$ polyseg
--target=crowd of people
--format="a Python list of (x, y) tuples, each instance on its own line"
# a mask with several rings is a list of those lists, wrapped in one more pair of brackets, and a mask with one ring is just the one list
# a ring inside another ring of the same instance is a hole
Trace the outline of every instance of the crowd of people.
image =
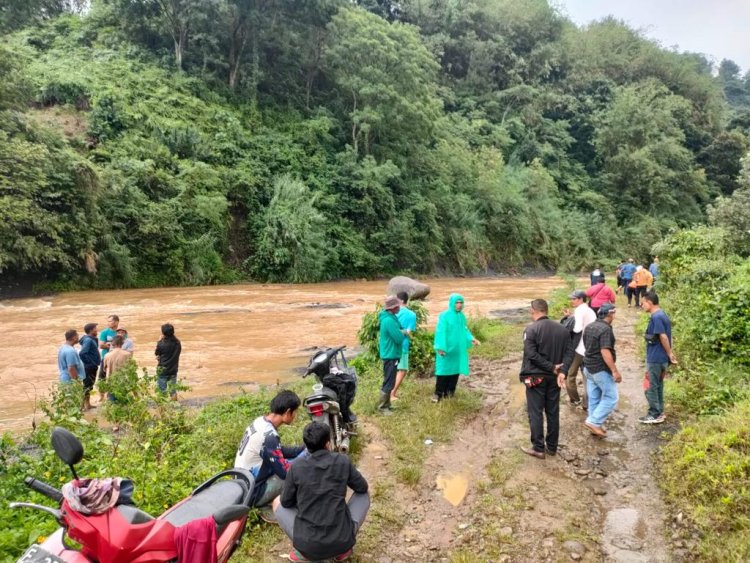
[[(598, 439), (607, 437), (606, 421), (617, 406), (622, 375), (617, 367), (616, 340), (612, 325), (616, 314), (616, 294), (624, 290), (630, 307), (632, 301), (651, 316), (646, 331), (646, 371), (643, 384), (649, 411), (638, 422), (657, 425), (665, 420), (663, 386), (670, 364), (678, 363), (671, 346), (671, 324), (651, 286), (659, 274), (658, 257), (649, 268), (635, 265), (633, 258), (617, 266), (617, 291), (610, 289), (600, 268), (592, 271), (590, 288), (570, 293), (570, 307), (561, 321), (549, 319), (549, 305), (544, 299), (533, 299), (530, 309), (532, 321), (523, 332), (523, 356), (519, 379), (525, 385), (531, 444), (521, 450), (539, 460), (558, 452), (561, 392), (564, 388), (571, 406), (586, 411), (585, 428)], [(342, 560), (349, 558), (370, 505), (368, 484), (346, 455), (331, 452), (329, 427), (315, 421), (303, 429), (303, 446), (282, 446), (278, 430), (282, 425), (294, 423), (301, 401), (295, 392), (284, 389), (272, 399), (268, 413), (253, 420), (244, 433), (235, 456), (234, 467), (250, 472), (256, 482), (251, 502), (265, 520), (277, 523), (292, 541), (293, 549), (288, 558), (293, 561)], [(87, 323), (79, 343), (77, 330), (69, 329), (58, 354), (60, 381), (65, 384), (79, 379), (87, 390), (83, 408), (91, 408), (90, 393), (97, 377), (102, 380), (132, 362), (133, 344), (117, 315), (108, 317), (107, 328), (98, 333), (96, 323)], [(410, 344), (417, 328), (417, 315), (408, 307), (409, 295), (401, 293), (387, 297), (379, 314), (379, 350), (383, 368), (383, 380), (376, 410), (389, 416), (399, 388), (409, 369)], [(469, 350), (480, 343), (468, 329), (463, 296), (451, 294), (446, 309), (439, 315), (433, 341), (435, 357), (435, 387), (433, 403), (454, 397), (459, 377), (469, 375)], [(181, 347), (171, 324), (164, 324), (156, 347), (158, 391), (167, 392), (176, 381)], [(578, 374), (582, 375), (583, 393), (578, 392)], [(345, 501), (348, 487), (353, 491), (349, 501)]]
[[(91, 403), (91, 394), (98, 379), (100, 384), (99, 405), (106, 400), (117, 400), (111, 393), (105, 393), (101, 384), (107, 377), (126, 367), (133, 361), (134, 343), (125, 327), (121, 326), (119, 316), (112, 314), (107, 319), (107, 327), (99, 332), (97, 323), (93, 322), (86, 323), (83, 327), (83, 335), (79, 337), (78, 331), (71, 328), (64, 332), (65, 342), (58, 350), (58, 370), (60, 384), (70, 384), (77, 381), (83, 385), (84, 395), (82, 409), (89, 410), (96, 407)], [(169, 391), (172, 398), (176, 398), (175, 389), (181, 352), (181, 341), (175, 336), (174, 325), (168, 323), (161, 325), (161, 337), (157, 343), (155, 351), (156, 361), (157, 386), (160, 392), (165, 393)]]

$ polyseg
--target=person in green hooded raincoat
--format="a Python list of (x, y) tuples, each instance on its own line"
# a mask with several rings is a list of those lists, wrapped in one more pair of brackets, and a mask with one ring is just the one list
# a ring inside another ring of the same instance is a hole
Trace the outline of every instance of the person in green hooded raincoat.
[(466, 316), (463, 311), (464, 299), (461, 295), (455, 293), (450, 295), (448, 309), (442, 312), (439, 316), (434, 339), (434, 348), (436, 352), (435, 372), (436, 378), (436, 386), (433, 402), (437, 402), (445, 397), (449, 397), (454, 395), (459, 375), (469, 376), (469, 359), (468, 350), (479, 343), (473, 336), (468, 328)]

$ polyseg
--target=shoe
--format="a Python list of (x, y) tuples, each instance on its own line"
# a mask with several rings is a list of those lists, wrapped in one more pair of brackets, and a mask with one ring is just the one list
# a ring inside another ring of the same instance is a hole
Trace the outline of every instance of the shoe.
[(643, 424), (659, 424), (664, 422), (665, 421), (665, 417), (661, 418), (662, 417), (655, 417), (651, 415), (646, 415), (648, 416), (639, 417), (639, 422)]
[(440, 401), (440, 397), (436, 394), (431, 398), (431, 402), (436, 403), (437, 403)]
[[(278, 524), (278, 521), (271, 506), (264, 506), (259, 509), (259, 514), (261, 519), (265, 522), (271, 524)], [(300, 559), (300, 561), (306, 561), (306, 559)]]
[(386, 392), (381, 391), (379, 397), (378, 408), (381, 412), (386, 410), (390, 411), (391, 406), (390, 391)]
[(288, 557), (290, 561), (301, 562), (306, 562), (310, 561), (310, 560), (304, 557), (300, 552), (296, 550), (293, 550), (289, 553)]
[(594, 435), (598, 437), (602, 438), (606, 436), (606, 432), (600, 427), (588, 422), (584, 422), (584, 426)]
[(553, 456), (553, 457), (557, 455), (557, 451), (555, 449), (554, 451), (552, 450), (546, 449), (545, 451), (546, 455)]
[(348, 551), (335, 557), (334, 561), (338, 562), (347, 560), (352, 554), (354, 550), (350, 548)]
[(542, 459), (542, 461), (546, 457), (544, 452), (539, 452), (535, 450), (532, 448), (528, 448), (520, 447), (521, 451), (526, 454), (530, 456), (534, 457), (538, 459)]
[(656, 417), (657, 422), (660, 423), (666, 421), (666, 417), (665, 413), (661, 413), (660, 415)]
[(573, 407), (580, 407), (582, 403), (582, 402), (580, 399), (576, 401), (571, 400), (569, 404)]

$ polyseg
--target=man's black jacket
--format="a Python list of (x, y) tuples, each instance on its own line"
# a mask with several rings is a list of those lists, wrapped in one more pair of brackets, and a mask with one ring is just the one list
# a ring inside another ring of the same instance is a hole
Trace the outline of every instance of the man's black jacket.
[(524, 333), (524, 352), (520, 376), (555, 376), (554, 369), (556, 365), (563, 364), (562, 371), (566, 373), (572, 361), (574, 354), (574, 348), (572, 344), (571, 333), (563, 326), (545, 316), (537, 320), (527, 327)]

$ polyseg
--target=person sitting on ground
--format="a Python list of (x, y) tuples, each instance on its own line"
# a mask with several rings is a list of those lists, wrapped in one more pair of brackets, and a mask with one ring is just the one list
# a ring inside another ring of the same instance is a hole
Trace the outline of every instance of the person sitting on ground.
[(616, 301), (616, 295), (614, 291), (602, 281), (588, 288), (585, 293), (589, 300), (589, 307), (596, 313), (601, 306), (605, 303), (610, 303), (614, 304)]
[[(358, 531), (364, 521), (370, 505), (367, 482), (346, 455), (331, 452), (329, 428), (323, 424), (311, 421), (303, 430), (303, 439), (310, 455), (296, 463), (289, 469), (280, 497), (273, 501), (274, 513), (280, 526), (292, 542), (294, 549), (289, 555), (290, 561), (320, 561), (332, 558), (336, 561), (343, 561), (351, 555)], [(348, 502), (345, 501), (347, 488), (352, 488), (353, 494)]]
[(297, 394), (289, 390), (284, 390), (277, 394), (270, 403), (270, 413), (255, 419), (246, 429), (237, 451), (234, 467), (250, 471), (255, 479), (255, 486), (250, 506), (267, 507), (261, 514), (264, 520), (273, 522), (273, 515), (268, 505), (279, 495), (291, 462), (302, 456), (305, 448), (301, 446), (289, 447), (282, 447), (277, 429), (284, 424), (293, 424), (301, 402)]

